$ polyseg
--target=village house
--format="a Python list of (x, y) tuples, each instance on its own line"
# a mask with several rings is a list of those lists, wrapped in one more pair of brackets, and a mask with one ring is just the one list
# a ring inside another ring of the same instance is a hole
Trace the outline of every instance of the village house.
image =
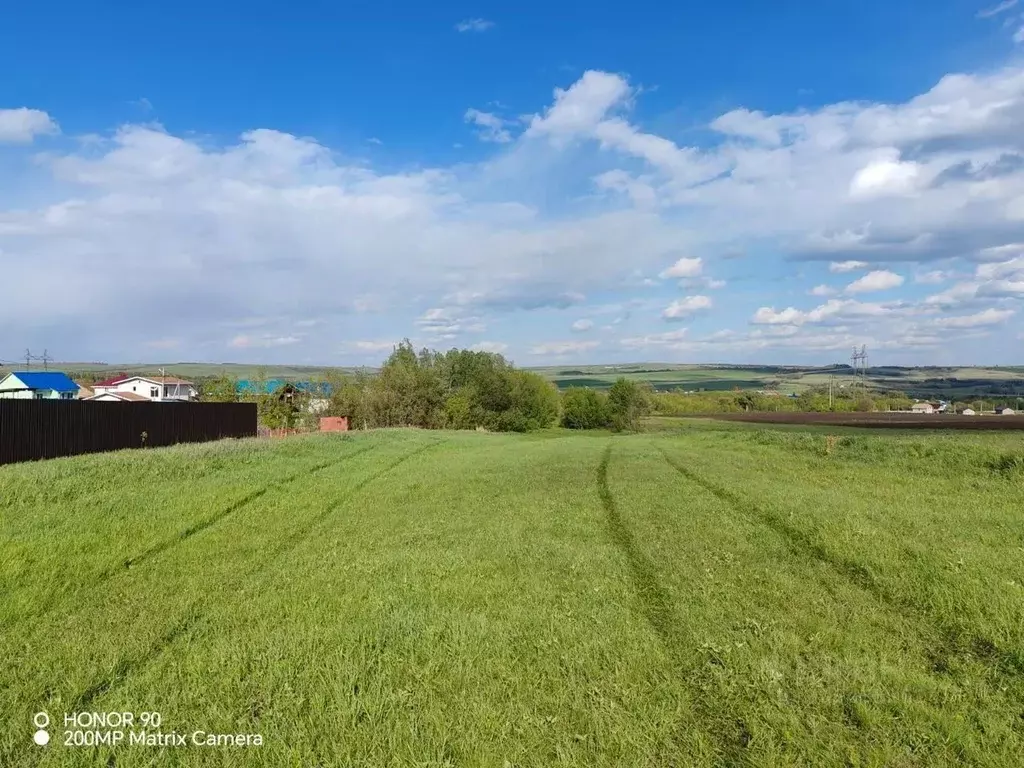
[(76, 400), (78, 394), (79, 386), (62, 372), (28, 371), (24, 372), (13, 372), (5, 376), (0, 382), (0, 398), (13, 399)]
[(930, 414), (935, 413), (935, 408), (933, 404), (928, 402), (919, 402), (913, 404), (910, 409), (912, 413), (919, 414)]
[(995, 413), (998, 415), (1004, 415), (1011, 416), (1015, 414), (1014, 410), (1007, 406), (997, 406), (995, 409)]
[(93, 386), (94, 395), (86, 399), (91, 401), (124, 402), (187, 402), (197, 400), (198, 390), (192, 382), (171, 376), (119, 376), (100, 382)]

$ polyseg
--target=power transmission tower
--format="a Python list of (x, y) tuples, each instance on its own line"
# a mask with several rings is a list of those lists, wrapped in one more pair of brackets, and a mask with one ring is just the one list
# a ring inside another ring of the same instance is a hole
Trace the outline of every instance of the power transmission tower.
[(42, 361), (44, 371), (48, 369), (48, 363), (54, 359), (48, 355), (48, 350), (44, 349), (43, 355), (33, 355), (30, 349), (26, 348), (24, 357), (27, 370), (31, 368), (32, 361)]
[(862, 345), (859, 350), (854, 346), (851, 361), (853, 367), (854, 383), (859, 385), (862, 389), (866, 388), (866, 381), (868, 362), (868, 357), (866, 349), (866, 345)]

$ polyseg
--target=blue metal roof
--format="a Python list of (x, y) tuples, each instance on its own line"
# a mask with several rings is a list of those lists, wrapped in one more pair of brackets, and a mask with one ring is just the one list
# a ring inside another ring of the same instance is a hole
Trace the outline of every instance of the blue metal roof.
[(79, 386), (66, 375), (60, 372), (39, 372), (29, 371), (27, 372), (13, 372), (12, 375), (22, 382), (26, 388), (34, 390), (51, 390), (59, 392), (79, 392)]

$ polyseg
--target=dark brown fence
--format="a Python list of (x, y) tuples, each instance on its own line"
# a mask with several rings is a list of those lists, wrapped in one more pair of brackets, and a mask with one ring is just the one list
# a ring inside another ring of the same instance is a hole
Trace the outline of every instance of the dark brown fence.
[(166, 446), (176, 444), (255, 436), (257, 428), (256, 404), (249, 403), (179, 403), (109, 402), (0, 399), (0, 464), (131, 448)]

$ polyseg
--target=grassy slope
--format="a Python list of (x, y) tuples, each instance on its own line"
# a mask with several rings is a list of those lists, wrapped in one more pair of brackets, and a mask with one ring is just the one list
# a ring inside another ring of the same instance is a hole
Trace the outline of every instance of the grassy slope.
[(68, 750), (55, 741), (44, 751), (30, 744), (32, 711), (160, 710), (166, 730), (261, 731), (268, 743), (257, 751), (117, 749), (117, 765), (646, 765), (740, 763), (755, 765), (1017, 765), (1024, 742), (1024, 531), (1020, 439), (1007, 435), (906, 436), (845, 433), (836, 445), (820, 432), (693, 425), (666, 434), (631, 436), (510, 436), (402, 431), (304, 438), (275, 443), (249, 441), (87, 457), (0, 468), (0, 654), (7, 662), (0, 698), (0, 765), (106, 765), (107, 751)]

